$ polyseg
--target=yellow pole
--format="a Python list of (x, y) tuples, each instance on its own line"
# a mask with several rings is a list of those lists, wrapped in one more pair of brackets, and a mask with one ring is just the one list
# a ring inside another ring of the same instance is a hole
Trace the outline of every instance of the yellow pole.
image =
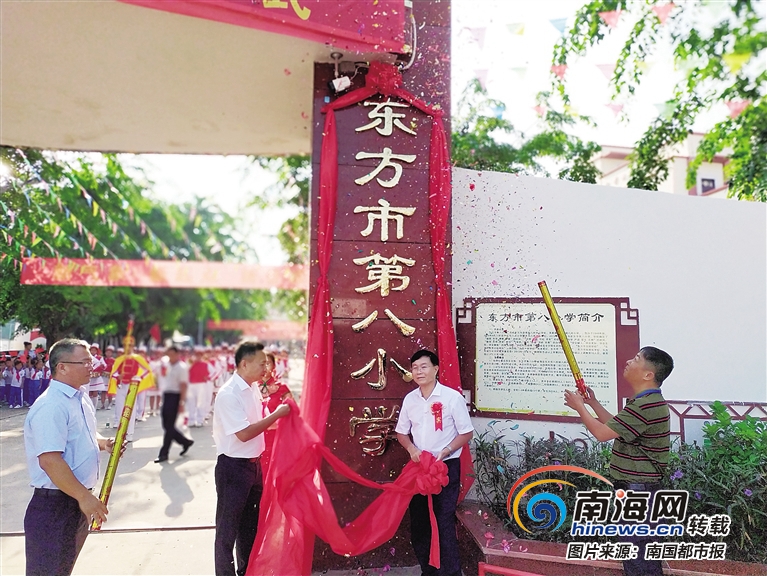
[[(129, 425), (138, 391), (139, 382), (133, 381), (129, 384), (129, 389), (121, 416), (111, 455), (109, 459), (99, 496), (99, 499), (106, 505), (109, 499), (122, 449)], [(95, 520), (91, 526), (91, 530), (95, 531), (100, 529), (100, 525)]]
[(560, 319), (558, 315), (545, 281), (540, 281), (538, 285), (549, 313), (574, 378), (578, 392), (585, 398), (587, 397), (586, 385), (584, 379), (578, 366)]

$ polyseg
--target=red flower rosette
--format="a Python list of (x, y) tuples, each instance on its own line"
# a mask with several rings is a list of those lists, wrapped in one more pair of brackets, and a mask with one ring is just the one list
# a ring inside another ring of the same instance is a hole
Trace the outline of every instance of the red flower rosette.
[(442, 430), (442, 411), (443, 407), (440, 402), (436, 402), (431, 405), (431, 411), (435, 421), (435, 430)]
[(423, 451), (419, 462), (420, 468), (419, 474), (416, 479), (416, 485), (420, 494), (425, 495), (439, 494), (443, 487), (449, 483), (447, 465), (443, 462), (438, 460), (429, 452)]

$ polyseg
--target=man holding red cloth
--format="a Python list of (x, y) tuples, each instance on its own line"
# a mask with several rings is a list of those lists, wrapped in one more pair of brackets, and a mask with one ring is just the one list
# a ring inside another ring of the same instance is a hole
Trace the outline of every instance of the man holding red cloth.
[[(253, 342), (242, 342), (235, 352), (236, 371), (216, 395), (213, 425), (213, 435), (217, 451), (217, 461), (214, 473), (217, 497), (215, 542), (214, 551), (216, 576), (244, 576), (258, 528), (259, 508), (263, 487), (263, 482), (260, 458), (264, 450), (263, 432), (278, 419), (288, 415), (290, 408), (287, 404), (280, 404), (271, 415), (262, 417), (262, 398), (257, 386), (252, 385), (264, 376), (267, 363), (263, 345)], [(233, 553), (236, 544), (237, 558), (236, 573)]]
[(437, 355), (427, 350), (420, 350), (411, 357), (411, 372), (419, 388), (406, 395), (395, 430), (399, 442), (409, 453), (412, 461), (419, 463), (422, 451), (429, 452), (447, 465), (449, 482), (440, 493), (433, 496), (433, 506), (438, 528), (440, 548), (440, 569), (430, 565), (431, 526), (429, 512), (428, 497), (420, 494), (413, 496), (409, 507), (411, 520), (411, 540), (424, 576), (460, 576), (461, 572), (455, 525), (455, 516), (460, 488), (460, 454), (473, 435), (473, 428), (464, 398), (460, 393), (439, 383), (437, 377), (439, 362)]

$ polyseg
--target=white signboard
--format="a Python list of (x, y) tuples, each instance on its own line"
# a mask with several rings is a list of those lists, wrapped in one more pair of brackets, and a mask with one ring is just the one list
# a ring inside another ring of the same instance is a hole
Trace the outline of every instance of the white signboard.
[[(578, 416), (563, 404), (564, 389), (576, 390), (574, 379), (544, 303), (481, 303), (476, 306), (476, 392), (475, 405), (480, 411), (497, 412), (530, 413), (561, 416)], [(604, 303), (557, 303), (557, 310), (585, 381), (608, 411), (617, 414), (616, 331), (615, 306)]]

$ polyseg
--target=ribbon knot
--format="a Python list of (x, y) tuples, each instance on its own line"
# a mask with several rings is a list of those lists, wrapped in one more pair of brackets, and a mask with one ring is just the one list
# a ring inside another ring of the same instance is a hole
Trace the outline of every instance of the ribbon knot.
[(442, 488), (448, 484), (447, 466), (444, 462), (436, 460), (431, 453), (423, 452), (419, 463), (421, 469), (416, 479), (416, 485), (420, 494), (425, 495), (437, 494), (441, 492)]
[(373, 61), (370, 66), (365, 78), (366, 87), (374, 90), (386, 96), (390, 95), (402, 86), (403, 80), (399, 69), (394, 65)]

